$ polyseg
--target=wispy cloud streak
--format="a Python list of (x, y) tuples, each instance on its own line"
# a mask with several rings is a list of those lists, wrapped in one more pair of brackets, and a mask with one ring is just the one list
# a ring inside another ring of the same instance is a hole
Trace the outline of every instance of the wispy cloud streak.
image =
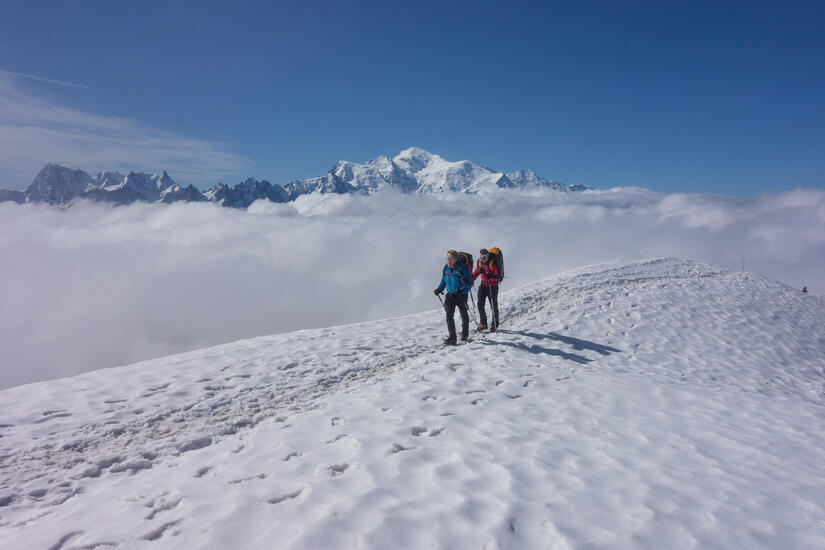
[[(103, 91), (99, 89), (79, 84), (36, 76), (18, 72), (8, 71), (0, 69), (0, 73), (2, 73), (35, 81), (61, 86), (65, 87), (76, 88), (94, 91)], [(1, 43), (0, 47), (2, 47)]]
[(137, 169), (151, 171), (167, 170), (183, 184), (208, 185), (223, 177), (250, 172), (253, 162), (248, 158), (228, 151), (229, 147), (224, 143), (189, 137), (145, 125), (132, 119), (97, 115), (65, 107), (34, 97), (22, 90), (15, 82), (16, 75), (0, 70), (0, 187), (21, 189), (26, 186), (41, 167), (50, 162), (88, 170), (114, 170), (127, 171)]

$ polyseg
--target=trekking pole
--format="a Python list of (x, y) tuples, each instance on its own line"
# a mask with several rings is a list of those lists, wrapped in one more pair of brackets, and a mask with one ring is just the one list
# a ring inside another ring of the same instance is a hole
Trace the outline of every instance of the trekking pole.
[[(497, 291), (496, 296), (496, 302), (494, 307), (492, 300), (492, 294), (491, 297), (491, 304), (492, 312), (497, 324), (497, 331), (501, 327), (503, 320), (506, 316), (506, 310), (504, 316), (501, 315), (501, 308), (498, 306), (500, 305), (498, 299), (499, 294)], [(500, 279), (497, 285), (500, 292)], [(498, 307), (499, 312), (497, 316), (495, 312)]]
[(474, 322), (478, 325), (478, 320), (475, 313), (476, 305), (472, 291), (468, 292), (470, 293), (471, 302), (473, 305), (473, 309), (471, 310)]
[[(512, 304), (511, 304), (505, 309), (505, 313), (504, 315), (505, 319), (507, 319), (512, 309)], [(502, 282), (504, 278), (506, 278), (507, 277), (502, 277)], [(499, 283), (499, 291), (501, 286)]]
[[(479, 323), (474, 310), (476, 309), (476, 304), (473, 296), (472, 291), (470, 291), (470, 295), (473, 306), (473, 318), (476, 325), (478, 328)], [(486, 336), (483, 331), (476, 330), (480, 335), (481, 333), (482, 339), (486, 340)]]
[(436, 296), (441, 303), (442, 307), (446, 312), (446, 307), (442, 299), (440, 294), (437, 294)]

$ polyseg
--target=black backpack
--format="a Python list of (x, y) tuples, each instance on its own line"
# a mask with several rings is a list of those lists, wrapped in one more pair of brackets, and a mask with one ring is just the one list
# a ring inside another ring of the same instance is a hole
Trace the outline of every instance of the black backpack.
[(466, 266), (471, 275), (473, 271), (473, 256), (471, 253), (458, 251), (460, 252), (457, 252), (459, 260), (460, 261), (464, 262)]

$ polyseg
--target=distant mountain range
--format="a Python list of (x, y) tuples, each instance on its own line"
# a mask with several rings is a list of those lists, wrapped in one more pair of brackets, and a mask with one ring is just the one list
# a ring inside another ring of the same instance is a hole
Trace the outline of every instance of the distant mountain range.
[(474, 194), (498, 188), (517, 189), (535, 189), (544, 188), (562, 192), (582, 191), (591, 188), (581, 185), (566, 185), (539, 177), (529, 169), (505, 174), (468, 161), (450, 162), (439, 156), (419, 148), (408, 148), (393, 158), (381, 156), (361, 164), (345, 161), (337, 162), (324, 176), (291, 181), (282, 185), (250, 178), (231, 187), (221, 183), (203, 192), (192, 185), (181, 187), (164, 170), (161, 176), (132, 171), (125, 175), (117, 172), (102, 172), (93, 177), (84, 171), (48, 163), (37, 175), (25, 191), (0, 190), (0, 201), (29, 202), (43, 202), (54, 205), (66, 204), (78, 198), (122, 204), (129, 204), (137, 201), (168, 203), (179, 201), (210, 201), (227, 207), (246, 208), (255, 200), (264, 199), (280, 203), (292, 201), (299, 196), (314, 193), (346, 193), (371, 194), (386, 188), (394, 188), (409, 194), (456, 192)]

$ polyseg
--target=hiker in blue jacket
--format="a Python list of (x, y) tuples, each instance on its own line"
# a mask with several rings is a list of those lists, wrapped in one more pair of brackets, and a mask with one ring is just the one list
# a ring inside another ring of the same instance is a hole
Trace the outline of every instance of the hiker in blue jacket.
[(446, 289), (447, 293), (444, 302), (447, 326), (449, 335), (443, 342), (448, 345), (456, 345), (457, 343), (454, 315), (456, 307), (458, 307), (462, 321), (461, 341), (467, 340), (469, 331), (469, 319), (467, 302), (469, 293), (473, 285), (471, 272), (465, 262), (459, 260), (459, 253), (454, 250), (448, 250), (446, 258), (446, 264), (443, 269), (440, 283), (433, 293), (438, 296)]

